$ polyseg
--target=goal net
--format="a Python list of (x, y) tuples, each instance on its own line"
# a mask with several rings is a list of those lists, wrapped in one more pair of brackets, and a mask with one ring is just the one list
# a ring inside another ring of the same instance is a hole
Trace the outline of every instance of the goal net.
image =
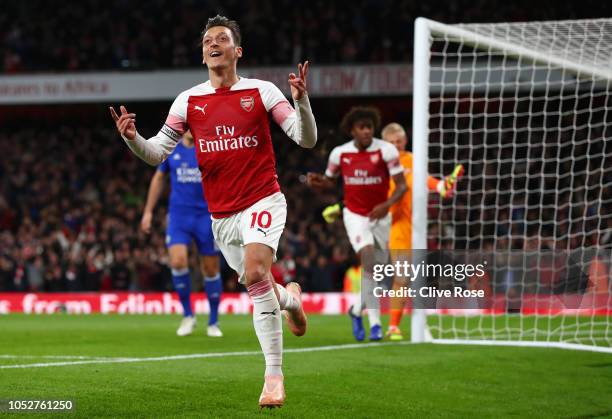
[[(424, 341), (430, 334), (434, 342), (566, 347), (612, 352), (612, 96), (612, 19), (543, 22), (446, 25), (419, 17), (415, 27), (413, 127), (414, 178), (413, 191), (413, 249), (469, 252), (472, 256), (490, 260), (485, 276), (477, 285), (462, 284), (487, 291), (487, 303), (476, 308), (440, 307), (413, 310), (413, 341)], [(466, 170), (452, 199), (442, 199), (427, 192), (426, 175), (442, 177), (461, 162)]]

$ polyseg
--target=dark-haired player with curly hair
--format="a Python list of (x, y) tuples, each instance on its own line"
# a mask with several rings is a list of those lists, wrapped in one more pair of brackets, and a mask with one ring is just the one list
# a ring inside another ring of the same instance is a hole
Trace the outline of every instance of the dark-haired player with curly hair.
[[(309, 173), (307, 177), (308, 184), (315, 188), (330, 188), (334, 186), (336, 178), (341, 175), (343, 180), (344, 198), (343, 218), (348, 237), (354, 250), (360, 257), (363, 271), (362, 290), (361, 295), (368, 299), (367, 310), (370, 326), (370, 341), (382, 340), (383, 335), (377, 298), (373, 298), (374, 281), (372, 277), (375, 249), (388, 249), (391, 220), (390, 207), (401, 199), (407, 189), (397, 149), (389, 143), (374, 137), (374, 133), (380, 127), (380, 115), (377, 109), (368, 107), (354, 107), (342, 118), (341, 129), (353, 139), (331, 150), (325, 174)], [(362, 316), (364, 306), (362, 298), (358, 298), (349, 311), (352, 321), (353, 333), (356, 340), (361, 341), (365, 338)], [(395, 189), (389, 197), (390, 178), (395, 182)]]
[(288, 79), (294, 106), (290, 104), (278, 88), (270, 82), (242, 77), (237, 74), (237, 63), (243, 52), (239, 27), (236, 22), (220, 15), (208, 20), (202, 39), (203, 62), (208, 68), (209, 80), (180, 93), (172, 105), (164, 125), (157, 135), (147, 140), (136, 131), (135, 115), (121, 106), (121, 116), (109, 108), (118, 131), (134, 154), (153, 166), (162, 163), (175, 148), (188, 128), (194, 139), (198, 166), (201, 173), (204, 193), (212, 218), (212, 228), (216, 243), (230, 266), (239, 274), (240, 282), (245, 284), (253, 303), (253, 324), (265, 358), (265, 383), (259, 401), (261, 407), (278, 407), (283, 405), (285, 396), (282, 368), (282, 334), (281, 311), (285, 313), (291, 331), (299, 337), (306, 332), (306, 317), (302, 308), (300, 287), (293, 282), (285, 287), (274, 284), (270, 271), (286, 219), (287, 205), (278, 183), (269, 124), (269, 117), (282, 128), (289, 137), (302, 147), (311, 148), (316, 144), (316, 125), (307, 94), (308, 62), (298, 65), (298, 75), (291, 73)]

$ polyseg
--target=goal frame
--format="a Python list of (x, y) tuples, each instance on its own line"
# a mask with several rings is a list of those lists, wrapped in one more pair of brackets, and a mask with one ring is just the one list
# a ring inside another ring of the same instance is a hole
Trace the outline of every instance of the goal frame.
[[(414, 37), (412, 130), (413, 163), (412, 208), (412, 249), (427, 249), (427, 224), (428, 192), (427, 183), (429, 157), (428, 153), (430, 89), (430, 40), (432, 34), (453, 36), (468, 44), (486, 47), (490, 51), (503, 52), (509, 55), (530, 59), (536, 62), (562, 67), (569, 72), (574, 73), (579, 77), (596, 77), (612, 81), (612, 69), (598, 68), (557, 57), (505, 41), (491, 38), (469, 31), (457, 26), (445, 24), (422, 17), (415, 19)], [(450, 339), (432, 339), (427, 324), (427, 315), (425, 309), (413, 308), (411, 320), (411, 342), (416, 343), (430, 342), (440, 344), (545, 347), (612, 353), (612, 347), (605, 347), (564, 342), (543, 341)]]

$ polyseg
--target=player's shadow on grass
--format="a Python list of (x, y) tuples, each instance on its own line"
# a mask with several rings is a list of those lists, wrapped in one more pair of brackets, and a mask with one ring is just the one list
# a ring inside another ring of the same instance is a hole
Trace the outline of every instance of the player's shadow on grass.
[(589, 364), (585, 365), (588, 367), (595, 368), (612, 368), (612, 362), (608, 363), (599, 363)]

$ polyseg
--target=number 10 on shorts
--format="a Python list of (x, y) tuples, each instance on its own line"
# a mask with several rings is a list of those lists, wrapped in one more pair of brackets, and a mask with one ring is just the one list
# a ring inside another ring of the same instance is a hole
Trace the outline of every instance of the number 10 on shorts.
[(271, 212), (265, 211), (261, 211), (259, 212), (253, 212), (251, 215), (251, 221), (250, 228), (261, 227), (259, 228), (265, 229), (269, 228), (271, 224), (272, 220)]

